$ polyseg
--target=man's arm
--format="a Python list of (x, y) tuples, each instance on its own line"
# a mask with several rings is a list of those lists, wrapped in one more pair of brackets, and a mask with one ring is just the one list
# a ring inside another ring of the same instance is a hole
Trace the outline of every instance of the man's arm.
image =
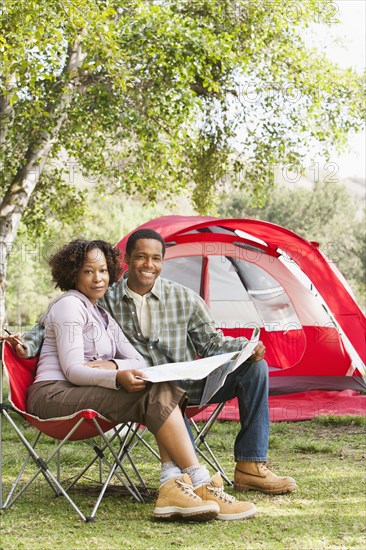
[(249, 339), (243, 337), (234, 338), (230, 336), (224, 336), (223, 331), (216, 329), (216, 324), (205, 302), (197, 295), (195, 301), (193, 312), (188, 324), (188, 333), (197, 353), (201, 357), (206, 357), (236, 351), (242, 349), (244, 345)]
[[(206, 304), (198, 295), (195, 306), (194, 313), (190, 320), (188, 332), (197, 352), (200, 357), (208, 357), (213, 355), (226, 353), (241, 350), (248, 341), (247, 337), (238, 337), (234, 338), (230, 336), (225, 336), (221, 330), (216, 328), (216, 325)], [(260, 340), (248, 361), (255, 362), (264, 359), (266, 348)]]
[(44, 325), (37, 323), (33, 328), (26, 332), (22, 334), (22, 338), (27, 346), (27, 352), (26, 356), (30, 357), (39, 354), (41, 349), (45, 333)]

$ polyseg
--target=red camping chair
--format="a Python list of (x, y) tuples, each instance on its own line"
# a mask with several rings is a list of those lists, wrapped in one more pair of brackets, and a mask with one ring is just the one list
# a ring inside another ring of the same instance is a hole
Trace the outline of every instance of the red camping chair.
[[(92, 521), (113, 476), (117, 478), (123, 488), (139, 502), (144, 502), (143, 496), (131, 477), (130, 473), (122, 463), (127, 460), (142, 486), (143, 491), (149, 492), (130, 456), (128, 451), (139, 427), (132, 423), (117, 425), (109, 421), (94, 410), (83, 410), (66, 417), (43, 420), (26, 412), (26, 390), (34, 380), (38, 357), (23, 359), (18, 358), (9, 344), (4, 343), (2, 354), (2, 366), (0, 374), (0, 509), (7, 509), (18, 499), (41, 473), (57, 496), (64, 496), (83, 521)], [(27, 452), (26, 458), (4, 501), (2, 491), (3, 487), (2, 468), (2, 417), (7, 420), (23, 444)], [(60, 479), (60, 451), (67, 441), (76, 441), (85, 439), (91, 446), (94, 452), (93, 458), (71, 482), (67, 479), (67, 487)], [(92, 512), (89, 516), (85, 516), (70, 496), (70, 491), (92, 466), (95, 462), (99, 463), (98, 475), (101, 488)], [(42, 458), (35, 449), (42, 433), (60, 442), (47, 458)], [(17, 413), (37, 430), (36, 438), (31, 444), (8, 412)], [(3, 403), (2, 369), (7, 377), (9, 385), (8, 403)], [(30, 476), (24, 485), (20, 483), (24, 476), (28, 463), (33, 461), (37, 471)], [(57, 458), (57, 471), (56, 475), (50, 470), (50, 461)], [(94, 438), (99, 435), (99, 444)], [(106, 477), (103, 482), (103, 473)]]

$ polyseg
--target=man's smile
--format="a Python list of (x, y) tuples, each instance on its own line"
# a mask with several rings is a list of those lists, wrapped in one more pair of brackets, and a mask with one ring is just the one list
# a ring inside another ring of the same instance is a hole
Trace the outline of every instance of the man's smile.
[(162, 244), (158, 240), (147, 238), (137, 240), (130, 256), (127, 253), (125, 258), (128, 265), (128, 286), (133, 291), (143, 295), (150, 291), (153, 288), (155, 281), (161, 273), (163, 254)]

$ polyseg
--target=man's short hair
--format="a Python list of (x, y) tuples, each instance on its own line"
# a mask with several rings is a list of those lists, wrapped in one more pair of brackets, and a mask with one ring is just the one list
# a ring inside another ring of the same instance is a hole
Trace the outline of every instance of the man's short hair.
[(126, 245), (126, 254), (130, 256), (135, 246), (137, 241), (141, 239), (153, 239), (159, 241), (162, 245), (162, 255), (164, 258), (166, 247), (165, 242), (161, 235), (155, 231), (150, 229), (138, 229), (131, 234), (128, 239)]

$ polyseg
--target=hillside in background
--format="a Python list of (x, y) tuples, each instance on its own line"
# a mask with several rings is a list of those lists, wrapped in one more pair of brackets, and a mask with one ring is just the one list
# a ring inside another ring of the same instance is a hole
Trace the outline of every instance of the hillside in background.
[(346, 188), (349, 193), (354, 199), (357, 203), (361, 209), (366, 208), (366, 179), (360, 178), (347, 178), (340, 181)]

